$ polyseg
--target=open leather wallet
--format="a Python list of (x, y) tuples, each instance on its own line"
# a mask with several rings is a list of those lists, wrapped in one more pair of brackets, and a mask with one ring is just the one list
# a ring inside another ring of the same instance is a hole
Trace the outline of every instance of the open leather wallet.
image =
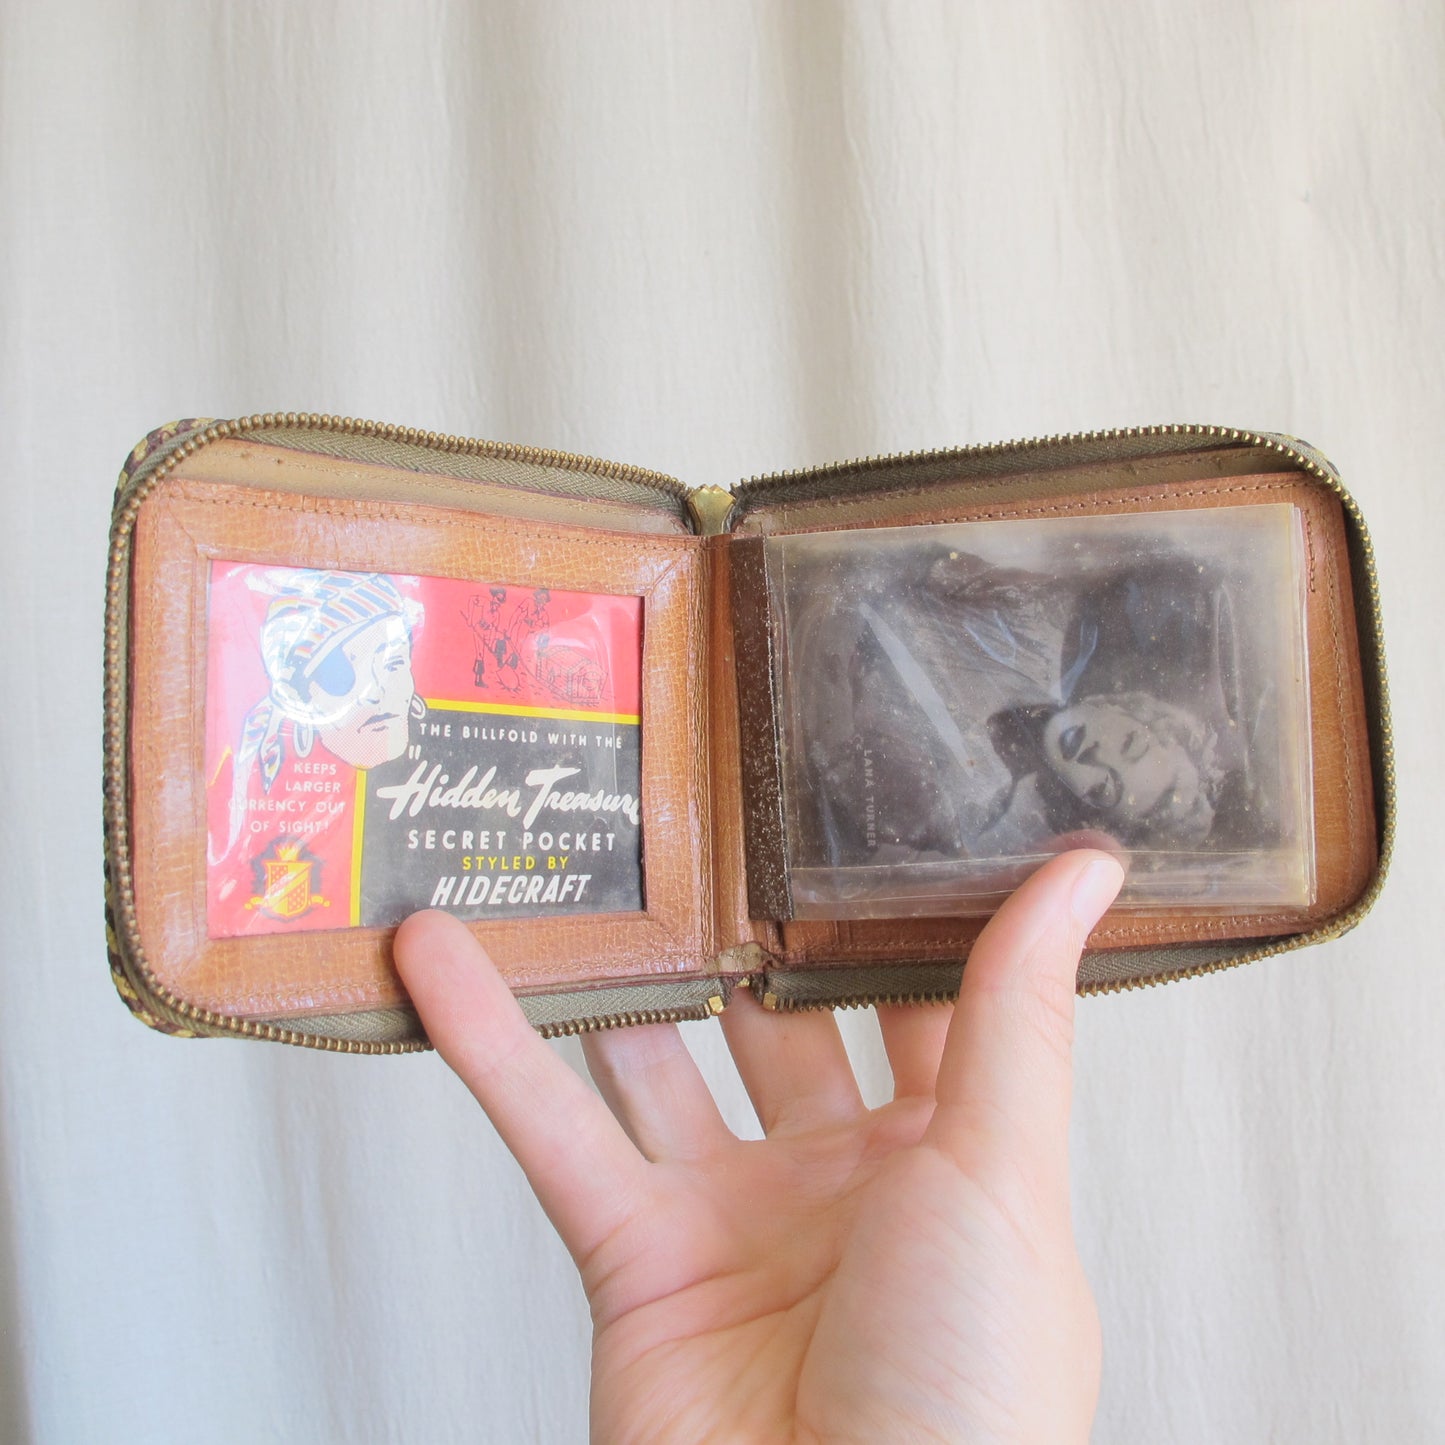
[(1090, 938), (1078, 986), (1100, 992), (1218, 970), (1343, 934), (1368, 911), (1382, 884), (1393, 831), (1392, 753), (1374, 558), (1360, 513), (1327, 460), (1296, 439), (1211, 427), (1147, 427), (851, 462), (691, 492), (664, 475), (575, 456), (311, 414), (268, 414), (231, 422), (187, 421), (153, 432), (129, 458), (116, 495), (107, 597), (105, 782), (108, 942), (115, 985), (140, 1019), (170, 1033), (243, 1035), (345, 1051), (397, 1051), (426, 1045), (389, 956), (394, 927), (413, 909), (443, 907), (468, 922), (545, 1034), (716, 1014), (743, 983), (773, 1009), (942, 999), (955, 993), (971, 942), (1001, 898), (1048, 855), (1082, 842), (1118, 851), (1129, 869), (1124, 892)]

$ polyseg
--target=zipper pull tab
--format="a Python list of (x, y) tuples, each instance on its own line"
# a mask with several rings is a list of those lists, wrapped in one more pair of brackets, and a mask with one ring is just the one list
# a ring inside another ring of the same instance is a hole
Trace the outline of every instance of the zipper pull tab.
[(692, 518), (696, 534), (703, 537), (721, 534), (726, 531), (727, 522), (734, 505), (733, 493), (715, 485), (709, 484), (692, 490), (687, 497), (687, 505)]

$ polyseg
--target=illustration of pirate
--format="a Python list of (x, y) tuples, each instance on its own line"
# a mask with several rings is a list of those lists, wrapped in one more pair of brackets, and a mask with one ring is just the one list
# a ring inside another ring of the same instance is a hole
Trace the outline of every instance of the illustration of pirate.
[(370, 769), (400, 757), (408, 745), (410, 719), (424, 715), (425, 705), (415, 692), (412, 670), (412, 638), (424, 618), (421, 604), (403, 596), (392, 580), (383, 575), (309, 570), (272, 572), (248, 579), (248, 586), (271, 596), (258, 641), (271, 689), (246, 715), (235, 758), (227, 842), (214, 864), (232, 852), (244, 824), (252, 776), (258, 768), (263, 790), (269, 793), (286, 759), (288, 744), (298, 758), (308, 757), (317, 741), (338, 759), (357, 769)]
[(516, 646), (520, 648), (526, 640), (547, 627), (549, 622), (550, 589), (540, 586), (532, 594), (530, 600), (524, 600), (515, 611), (508, 630)]
[(473, 594), (469, 601), (465, 620), (474, 637), (475, 656), (473, 668), (474, 685), (479, 688), (487, 687), (486, 669), (490, 661), (499, 683), (511, 691), (517, 690), (516, 669), (519, 661), (511, 644), (502, 616), (508, 594), (505, 586), (494, 586), (489, 589), (490, 603), (484, 608), (481, 593)]

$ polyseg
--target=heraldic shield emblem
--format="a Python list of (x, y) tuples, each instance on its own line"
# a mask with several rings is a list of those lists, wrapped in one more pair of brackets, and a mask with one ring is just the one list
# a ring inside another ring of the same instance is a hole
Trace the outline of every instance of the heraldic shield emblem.
[(320, 862), (300, 841), (281, 838), (255, 860), (255, 885), (258, 891), (248, 902), (247, 906), (275, 919), (287, 921), (300, 917), (315, 907), (325, 906), (325, 898), (312, 891), (314, 879), (318, 888), (320, 881)]

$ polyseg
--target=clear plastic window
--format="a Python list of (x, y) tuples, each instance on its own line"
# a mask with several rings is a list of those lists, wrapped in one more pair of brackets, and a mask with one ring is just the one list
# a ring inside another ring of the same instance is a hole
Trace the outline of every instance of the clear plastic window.
[(206, 736), (208, 926), (212, 938), (393, 925), (419, 907), (445, 908), (468, 920), (641, 910), (640, 749), (642, 599), (456, 579), (214, 561), (209, 572)]
[(1122, 901), (1137, 907), (1259, 908), (1308, 905), (1314, 892), (1307, 671), (1299, 517), (1292, 505), (1265, 505), (1122, 515), (978, 522), (783, 536), (765, 543), (769, 586), (774, 602), (774, 659), (787, 863), (795, 917), (835, 919), (985, 913), (1046, 857), (1069, 846), (1090, 843), (1126, 853), (1130, 872)]

